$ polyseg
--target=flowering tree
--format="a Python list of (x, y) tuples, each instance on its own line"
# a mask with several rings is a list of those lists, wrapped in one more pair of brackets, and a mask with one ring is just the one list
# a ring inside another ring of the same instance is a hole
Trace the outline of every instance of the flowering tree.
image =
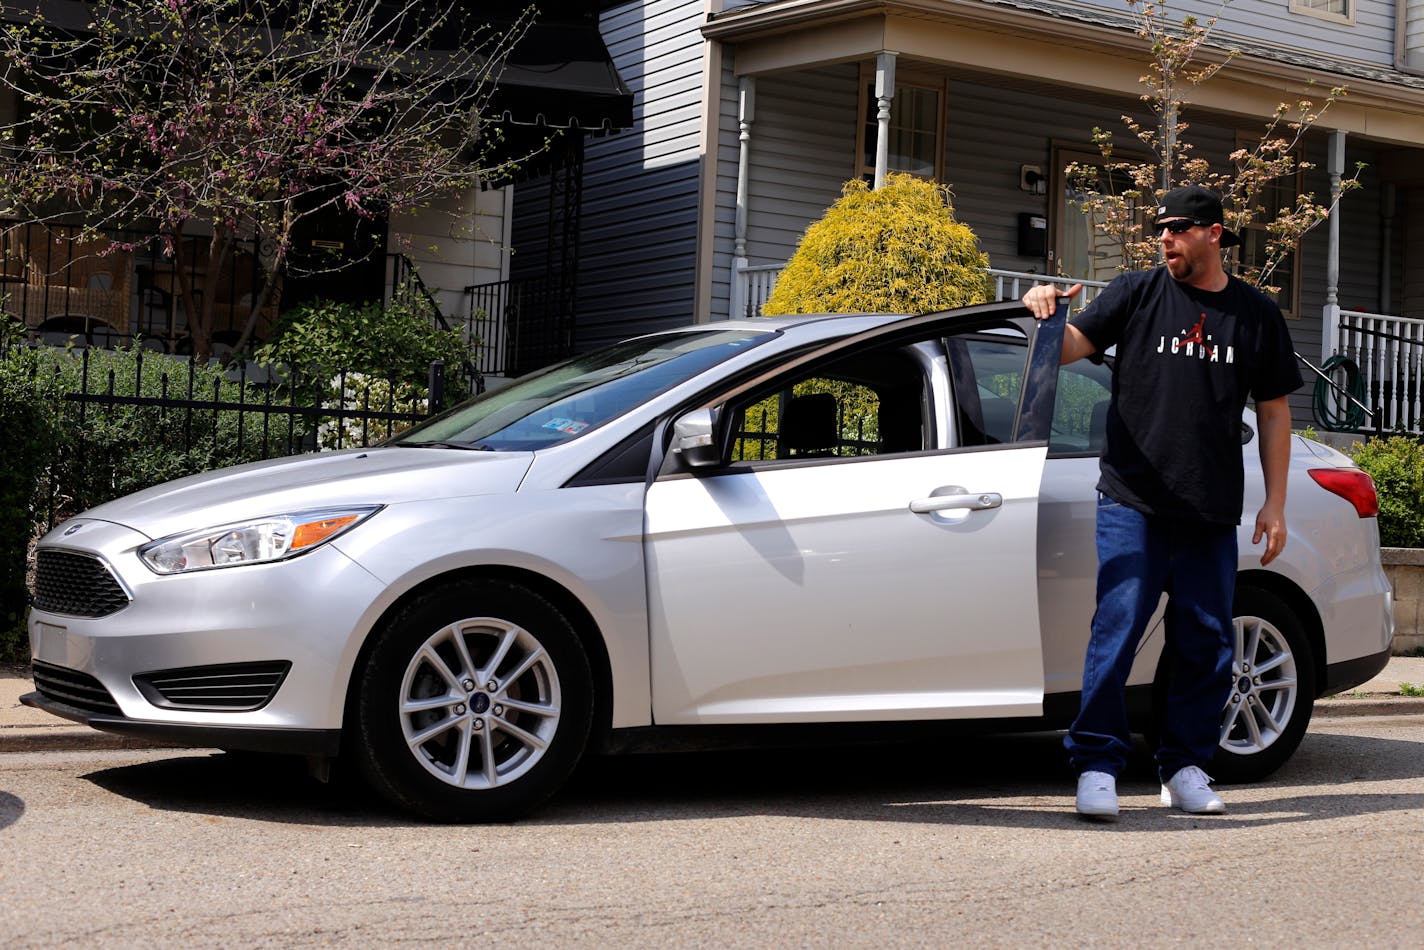
[(1308, 98), (1278, 105), (1260, 138), (1253, 146), (1232, 151), (1223, 166), (1196, 154), (1186, 135), (1190, 125), (1181, 118), (1191, 92), (1211, 78), (1238, 54), (1230, 49), (1204, 56), (1217, 16), (1203, 22), (1189, 16), (1176, 25), (1168, 20), (1166, 0), (1127, 0), (1139, 35), (1147, 43), (1151, 58), (1149, 72), (1139, 80), (1147, 90), (1141, 97), (1156, 121), (1144, 122), (1127, 115), (1121, 119), (1147, 158), (1140, 160), (1120, 157), (1113, 132), (1093, 128), (1092, 137), (1103, 163), (1072, 163), (1065, 171), (1079, 198), (1079, 205), (1097, 229), (1120, 247), (1124, 270), (1142, 270), (1156, 265), (1161, 249), (1146, 226), (1165, 192), (1179, 185), (1198, 184), (1222, 194), (1226, 227), (1238, 232), (1251, 223), (1261, 223), (1265, 229), (1264, 257), (1238, 268), (1239, 277), (1272, 293), (1280, 289), (1271, 285), (1272, 274), (1311, 229), (1327, 219), (1344, 193), (1359, 187), (1359, 167), (1323, 205), (1306, 191), (1294, 196), (1293, 202), (1276, 208), (1264, 200), (1271, 184), (1314, 166), (1300, 158), (1303, 138), (1332, 104), (1347, 93), (1343, 87), (1330, 88), (1318, 105)]
[[(0, 206), (32, 220), (69, 220), (78, 212), (89, 235), (115, 228), (156, 231), (163, 252), (174, 260), (178, 294), (188, 318), (196, 358), (210, 355), (217, 284), (239, 241), (256, 240), (261, 249), (265, 282), (253, 294), (240, 349), (290, 261), (293, 233), (303, 219), (336, 206), (365, 218), (416, 207), (471, 186), (479, 175), (500, 172), (486, 161), (494, 135), (479, 124), (507, 54), (527, 26), (533, 9), (505, 30), (457, 20), (456, 4), (403, 0), (123, 0), (87, 6), (88, 24), (57, 23), (44, 12), (73, 4), (0, 4), (0, 80), (18, 95), (19, 122), (0, 128)], [(187, 261), (190, 235), (206, 235), (206, 260)]]

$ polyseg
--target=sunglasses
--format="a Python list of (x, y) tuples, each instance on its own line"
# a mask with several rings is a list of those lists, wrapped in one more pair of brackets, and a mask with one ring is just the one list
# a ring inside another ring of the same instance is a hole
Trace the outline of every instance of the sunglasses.
[(1213, 222), (1206, 221), (1195, 219), (1176, 219), (1156, 225), (1158, 232), (1164, 229), (1173, 234), (1181, 234), (1193, 227), (1202, 226), (1210, 226)]

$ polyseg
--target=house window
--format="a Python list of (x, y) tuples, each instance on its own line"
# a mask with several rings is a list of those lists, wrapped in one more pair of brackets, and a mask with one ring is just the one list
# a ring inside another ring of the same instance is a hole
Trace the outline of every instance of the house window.
[(1355, 0), (1289, 0), (1289, 12), (1351, 25), (1355, 23)]
[[(1266, 266), (1268, 262), (1266, 245), (1269, 239), (1266, 222), (1275, 220), (1281, 212), (1294, 207), (1303, 185), (1303, 172), (1298, 171), (1266, 183), (1255, 204), (1263, 209), (1240, 233), (1242, 243), (1237, 252), (1243, 268)], [(1277, 290), (1268, 292), (1276, 302), (1285, 316), (1292, 319), (1298, 316), (1300, 273), (1299, 263), (1300, 251), (1296, 250), (1281, 256), (1264, 282)], [(1243, 139), (1238, 142), (1238, 147), (1249, 148), (1251, 143)]]
[[(942, 81), (905, 77), (907, 81), (897, 81), (891, 108), (887, 169), (933, 179), (939, 179), (942, 161), (944, 85)], [(868, 63), (862, 73), (862, 114), (865, 118), (860, 130), (858, 153), (861, 157), (859, 173), (866, 181), (873, 180), (878, 132), (878, 103), (874, 93), (874, 67)]]

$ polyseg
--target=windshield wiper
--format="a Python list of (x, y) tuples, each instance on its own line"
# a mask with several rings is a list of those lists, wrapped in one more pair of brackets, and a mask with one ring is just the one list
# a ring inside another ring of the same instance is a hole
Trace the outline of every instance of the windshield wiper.
[(395, 447), (442, 448), (472, 451), (495, 451), (492, 447), (478, 443), (463, 442), (443, 440), (433, 440), (431, 441), (404, 441), (391, 443)]

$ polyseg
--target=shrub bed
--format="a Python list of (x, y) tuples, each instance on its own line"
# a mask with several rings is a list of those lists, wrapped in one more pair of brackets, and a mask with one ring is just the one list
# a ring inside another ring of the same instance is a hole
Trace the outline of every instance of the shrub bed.
[(1353, 453), (1354, 461), (1374, 479), (1380, 502), (1379, 525), (1381, 545), (1385, 547), (1424, 548), (1424, 444), (1412, 437), (1394, 436), (1387, 438), (1372, 438), (1364, 443), (1356, 443)]

